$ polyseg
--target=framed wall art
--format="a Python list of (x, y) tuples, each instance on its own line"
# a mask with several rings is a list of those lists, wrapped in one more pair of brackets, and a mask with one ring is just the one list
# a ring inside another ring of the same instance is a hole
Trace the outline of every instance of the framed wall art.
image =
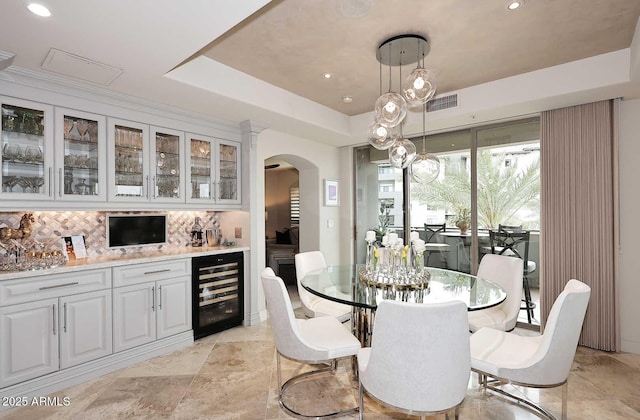
[(335, 180), (325, 179), (324, 182), (324, 206), (339, 206), (339, 181)]

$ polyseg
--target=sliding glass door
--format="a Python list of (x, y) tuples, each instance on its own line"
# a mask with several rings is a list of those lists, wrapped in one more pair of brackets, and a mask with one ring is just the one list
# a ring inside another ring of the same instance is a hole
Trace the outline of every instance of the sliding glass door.
[[(534, 118), (521, 121), (487, 126), (428, 136), (424, 145), (427, 151), (439, 157), (442, 168), (437, 179), (429, 184), (416, 182), (408, 170), (403, 171), (389, 167), (387, 152), (365, 146), (355, 149), (356, 187), (356, 262), (363, 263), (365, 258), (364, 234), (368, 230), (377, 230), (379, 234), (395, 231), (405, 238), (414, 230), (427, 242), (425, 265), (475, 274), (482, 256), (491, 251), (489, 232), (505, 226), (530, 232), (528, 256), (530, 270), (526, 275), (535, 297), (538, 286), (540, 221), (539, 216), (540, 167), (539, 153), (540, 137), (539, 118)], [(418, 151), (423, 150), (423, 139), (414, 139)]]

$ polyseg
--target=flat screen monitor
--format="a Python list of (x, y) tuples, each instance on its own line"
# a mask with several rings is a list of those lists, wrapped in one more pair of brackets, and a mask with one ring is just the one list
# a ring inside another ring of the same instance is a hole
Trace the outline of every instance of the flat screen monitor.
[(109, 248), (146, 245), (155, 244), (165, 244), (167, 240), (167, 214), (139, 215), (118, 215), (112, 214), (107, 216), (107, 242)]

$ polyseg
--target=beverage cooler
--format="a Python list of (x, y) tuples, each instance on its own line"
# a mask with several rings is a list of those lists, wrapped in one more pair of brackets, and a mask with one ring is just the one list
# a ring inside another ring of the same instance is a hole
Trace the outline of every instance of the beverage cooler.
[(192, 258), (193, 294), (193, 322), (194, 338), (197, 339), (242, 324), (244, 296), (243, 291), (243, 252), (224, 254)]

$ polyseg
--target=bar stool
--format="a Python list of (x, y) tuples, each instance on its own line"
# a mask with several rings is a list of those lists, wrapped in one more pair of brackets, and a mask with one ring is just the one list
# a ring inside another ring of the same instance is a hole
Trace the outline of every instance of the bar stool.
[(529, 251), (530, 231), (510, 231), (502, 229), (503, 230), (490, 230), (491, 253), (494, 254), (516, 257), (523, 260), (523, 271), (524, 305), (523, 309), (527, 311), (528, 322), (531, 323), (535, 304), (532, 300), (528, 278), (528, 275), (535, 271), (537, 267), (535, 262), (528, 259)]

